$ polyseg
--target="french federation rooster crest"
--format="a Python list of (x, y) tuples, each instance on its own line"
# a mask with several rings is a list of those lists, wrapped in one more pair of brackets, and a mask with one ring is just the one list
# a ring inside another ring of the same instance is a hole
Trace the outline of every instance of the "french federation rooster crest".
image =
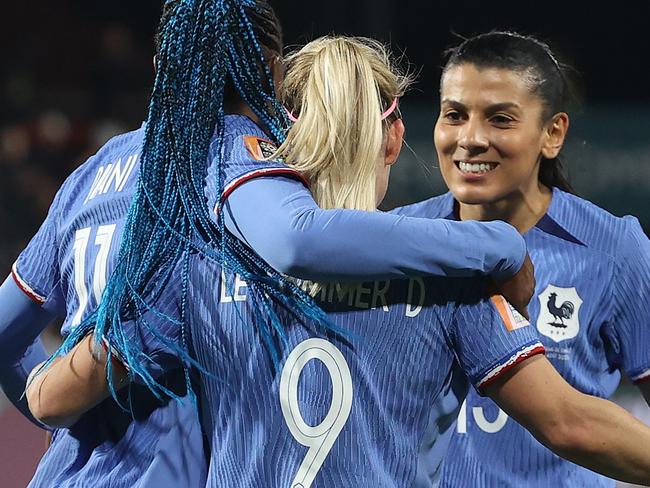
[(546, 289), (539, 295), (540, 305), (540, 313), (536, 324), (539, 332), (543, 335), (558, 343), (562, 341), (576, 337), (579, 331), (579, 309), (583, 302), (575, 288), (562, 288), (552, 285), (548, 285)]
[(557, 293), (550, 293), (547, 305), (548, 310), (553, 317), (560, 320), (560, 323), (554, 322), (550, 323), (549, 325), (556, 327), (564, 328), (568, 327), (565, 324), (563, 319), (570, 319), (573, 315), (575, 308), (573, 303), (569, 301), (565, 301), (559, 308), (556, 304)]

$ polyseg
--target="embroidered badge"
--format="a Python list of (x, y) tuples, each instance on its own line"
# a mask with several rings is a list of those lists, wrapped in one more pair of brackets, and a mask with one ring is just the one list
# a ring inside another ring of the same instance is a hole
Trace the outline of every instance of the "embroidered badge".
[(561, 288), (549, 284), (543, 292), (539, 295), (540, 305), (540, 312), (537, 321), (537, 328), (540, 333), (558, 343), (576, 337), (579, 331), (579, 309), (583, 302), (577, 292), (575, 287), (567, 288)]
[(277, 147), (270, 141), (254, 136), (244, 136), (244, 143), (248, 151), (255, 160), (260, 161), (270, 158), (277, 150)]

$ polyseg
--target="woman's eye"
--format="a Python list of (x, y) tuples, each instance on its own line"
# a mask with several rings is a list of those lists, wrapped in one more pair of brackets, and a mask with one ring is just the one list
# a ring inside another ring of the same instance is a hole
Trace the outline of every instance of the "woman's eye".
[(462, 115), (460, 112), (456, 111), (449, 111), (444, 113), (444, 118), (449, 121), (454, 122), (456, 122), (462, 120)]
[(514, 121), (511, 117), (504, 115), (493, 115), (490, 120), (494, 123), (498, 125), (506, 125), (510, 124)]

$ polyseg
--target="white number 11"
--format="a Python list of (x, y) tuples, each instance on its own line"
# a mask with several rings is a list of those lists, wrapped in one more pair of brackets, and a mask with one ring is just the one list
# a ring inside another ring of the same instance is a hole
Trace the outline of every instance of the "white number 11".
[[(75, 240), (73, 248), (74, 252), (74, 282), (78, 300), (78, 307), (71, 323), (72, 327), (78, 326), (88, 305), (88, 292), (86, 284), (86, 272), (85, 267), (87, 246), (90, 239), (91, 227), (86, 227), (75, 232)], [(96, 303), (99, 303), (101, 296), (106, 285), (107, 275), (107, 264), (110, 247), (116, 227), (115, 223), (98, 227), (95, 239), (95, 245), (99, 246), (99, 250), (97, 254), (93, 274), (93, 292)]]
[[(291, 488), (306, 488), (310, 487), (350, 415), (352, 403), (353, 391), (352, 379), (348, 365), (342, 353), (331, 343), (322, 339), (309, 339), (299, 344), (289, 355), (283, 369), (280, 384), (280, 402), (284, 418), (293, 437), (301, 444), (309, 449), (291, 484)], [(300, 411), (298, 401), (298, 386), (301, 373), (309, 361), (317, 358), (325, 365), (330, 375), (333, 390), (329, 412), (323, 421), (315, 426), (307, 425)]]

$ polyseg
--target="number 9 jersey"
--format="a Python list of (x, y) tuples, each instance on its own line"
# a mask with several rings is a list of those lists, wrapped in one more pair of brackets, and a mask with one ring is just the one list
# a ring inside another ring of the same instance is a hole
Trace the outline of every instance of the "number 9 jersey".
[[(544, 350), (533, 328), (500, 297), (486, 298), (483, 280), (432, 278), (325, 286), (316, 297), (334, 324), (348, 332), (340, 336), (320, 334), (288, 312), (278, 311), (287, 332), (286, 341), (277, 340), (283, 356), (276, 366), (255, 324), (267, 318), (248, 301), (247, 284), (240, 276), (222, 272), (219, 266), (195, 254), (191, 260), (188, 299), (188, 318), (194, 355), (207, 371), (202, 375), (200, 401), (202, 424), (211, 449), (208, 486), (285, 488), (332, 487), (395, 487), (430, 486), (430, 471), (425, 454), (436, 444), (450, 417), (431, 411), (437, 399), (453, 390), (461, 403), (471, 384), (480, 389), (519, 362)], [(450, 408), (455, 413), (461, 404), (457, 402)]]

